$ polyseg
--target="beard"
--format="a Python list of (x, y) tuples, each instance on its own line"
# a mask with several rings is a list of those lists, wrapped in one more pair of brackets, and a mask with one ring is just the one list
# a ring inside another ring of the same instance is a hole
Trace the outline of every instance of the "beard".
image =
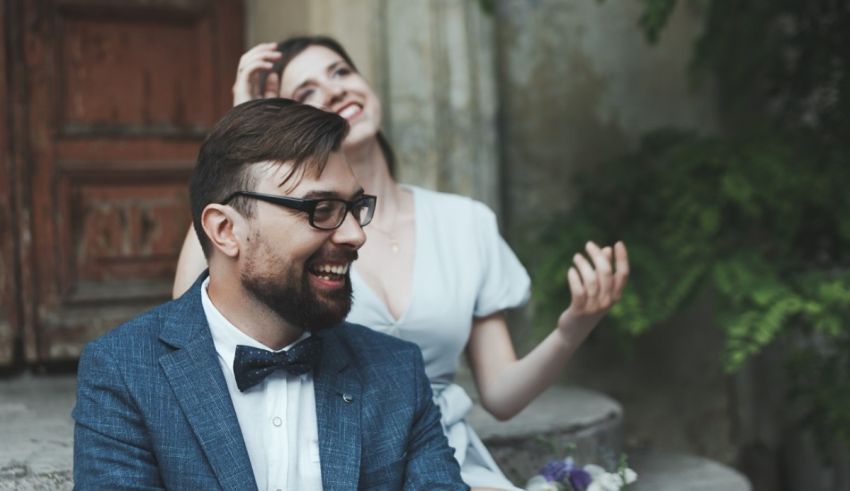
[[(281, 268), (269, 267), (260, 267), (252, 261), (247, 266), (240, 276), (244, 288), (262, 303), (268, 307), (288, 323), (307, 331), (314, 332), (332, 327), (342, 322), (350, 311), (352, 302), (352, 290), (350, 274), (346, 272), (344, 286), (335, 290), (319, 292), (314, 291), (309, 280), (309, 272), (305, 264), (300, 266), (289, 265), (283, 274), (269, 274), (268, 271), (281, 271)], [(357, 256), (356, 251), (345, 251), (345, 261), (353, 261)]]

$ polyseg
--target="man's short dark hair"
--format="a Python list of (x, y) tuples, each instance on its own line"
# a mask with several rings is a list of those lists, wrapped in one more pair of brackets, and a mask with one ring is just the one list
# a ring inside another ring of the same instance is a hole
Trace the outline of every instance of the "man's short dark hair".
[[(202, 144), (190, 184), (190, 199), (194, 227), (205, 254), (209, 258), (212, 245), (201, 224), (201, 214), (208, 204), (221, 202), (237, 191), (253, 191), (257, 183), (250, 166), (262, 162), (291, 163), (287, 179), (312, 171), (321, 174), (331, 152), (338, 151), (348, 132), (348, 123), (339, 115), (286, 99), (273, 98), (249, 101), (233, 108), (217, 123)], [(228, 203), (244, 216), (251, 217), (254, 211), (254, 202), (237, 196)]]

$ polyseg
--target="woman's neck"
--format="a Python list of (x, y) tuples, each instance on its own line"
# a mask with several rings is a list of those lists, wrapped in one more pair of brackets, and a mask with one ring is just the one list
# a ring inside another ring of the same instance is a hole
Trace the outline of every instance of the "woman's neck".
[(374, 220), (379, 223), (385, 222), (387, 218), (392, 218), (400, 211), (401, 201), (400, 194), (402, 190), (390, 172), (389, 165), (379, 144), (377, 138), (373, 138), (355, 147), (345, 149), (345, 153), (355, 175), (365, 191), (378, 197), (377, 208)]

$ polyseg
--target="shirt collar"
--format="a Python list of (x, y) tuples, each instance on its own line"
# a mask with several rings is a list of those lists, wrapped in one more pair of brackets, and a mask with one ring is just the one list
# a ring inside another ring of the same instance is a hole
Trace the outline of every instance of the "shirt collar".
[(279, 350), (273, 350), (251, 337), (231, 323), (217, 308), (209, 297), (208, 288), (210, 279), (208, 276), (201, 285), (201, 299), (205, 315), (210, 328), (216, 351), (222, 358), (231, 371), (235, 355), (236, 345), (244, 345), (276, 352), (286, 351), (299, 342), (310, 336), (310, 332), (305, 330), (299, 338), (292, 343)]

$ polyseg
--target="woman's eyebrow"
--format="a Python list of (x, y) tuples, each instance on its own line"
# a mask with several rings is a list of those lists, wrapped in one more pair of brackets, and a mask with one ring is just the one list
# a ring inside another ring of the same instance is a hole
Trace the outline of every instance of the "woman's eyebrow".
[[(328, 73), (332, 72), (340, 66), (348, 66), (343, 60), (337, 60), (326, 67), (325, 71)], [(313, 78), (309, 77), (296, 87), (293, 89), (293, 93), (294, 93), (306, 86), (314, 82)]]
[(312, 78), (308, 78), (296, 87), (294, 88), (292, 92), (293, 94), (297, 92), (301, 89), (310, 84), (314, 82)]
[(331, 64), (326, 68), (326, 72), (330, 73), (336, 69), (340, 66), (347, 66), (347, 64), (342, 60), (337, 60)]

